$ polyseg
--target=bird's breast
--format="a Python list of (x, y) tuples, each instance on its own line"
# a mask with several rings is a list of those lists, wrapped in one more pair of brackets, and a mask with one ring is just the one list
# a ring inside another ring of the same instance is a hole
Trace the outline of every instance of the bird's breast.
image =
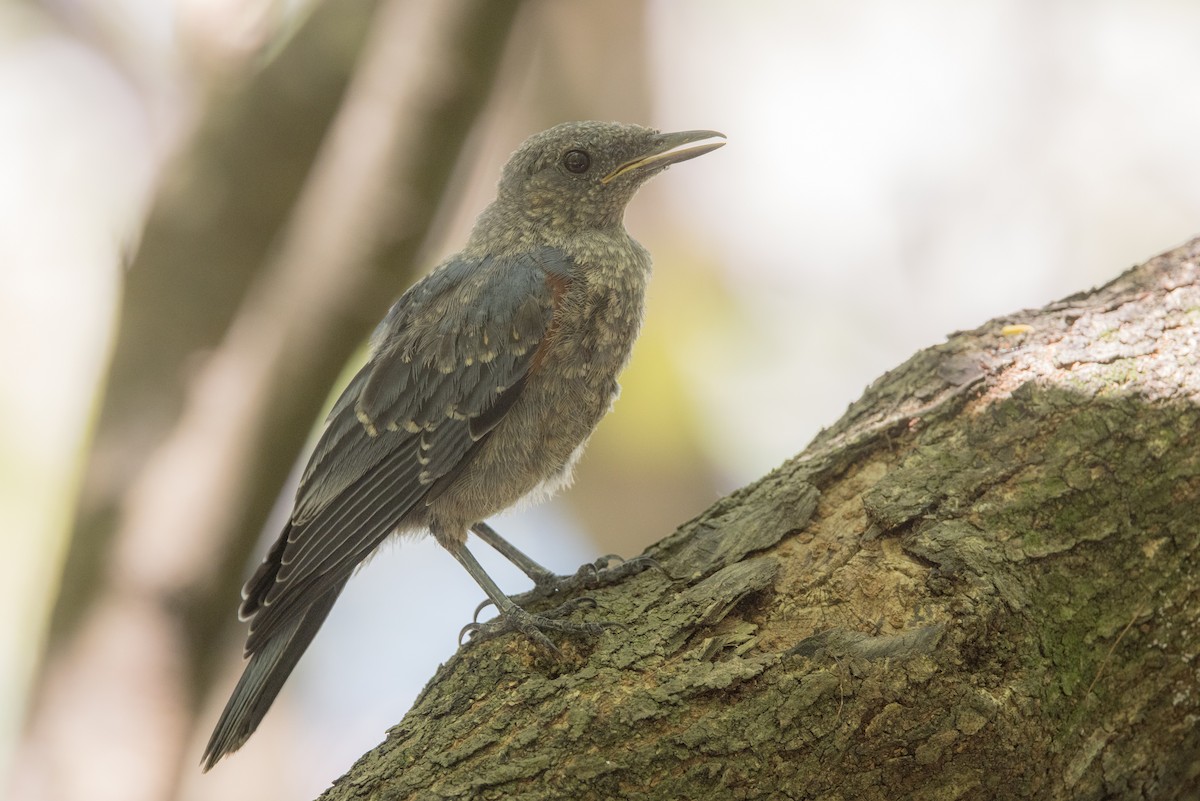
[(552, 332), (548, 338), (545, 359), (541, 369), (551, 372), (582, 400), (590, 399), (603, 406), (598, 412), (602, 415), (617, 389), (617, 378), (628, 362), (642, 322), (644, 301), (644, 282), (630, 280), (625, 282), (596, 282), (568, 294), (556, 311)]
[(556, 291), (554, 314), (514, 403), (474, 456), (472, 466), (438, 502), (441, 516), (477, 520), (525, 498), (540, 498), (569, 482), (572, 467), (589, 437), (611, 406), (618, 391), (618, 376), (628, 361), (641, 324), (648, 259), (636, 245), (625, 260), (587, 261), (571, 253), (578, 270)]

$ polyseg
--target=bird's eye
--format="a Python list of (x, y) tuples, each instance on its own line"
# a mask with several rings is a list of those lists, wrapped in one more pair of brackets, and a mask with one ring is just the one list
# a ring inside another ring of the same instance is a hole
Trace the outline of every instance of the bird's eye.
[(578, 174), (586, 173), (590, 166), (590, 156), (584, 150), (570, 150), (563, 157), (562, 162), (565, 168), (570, 172)]

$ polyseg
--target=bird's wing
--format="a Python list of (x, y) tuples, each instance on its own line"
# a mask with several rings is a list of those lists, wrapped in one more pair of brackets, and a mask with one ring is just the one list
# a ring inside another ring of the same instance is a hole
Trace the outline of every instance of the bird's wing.
[(322, 594), (338, 587), (432, 488), (445, 486), (467, 465), (475, 446), (488, 435), (516, 399), (541, 347), (552, 335), (554, 310), (570, 279), (571, 261), (559, 251), (543, 249), (514, 260), (451, 261), (412, 288), (395, 304), (375, 334), (373, 355), (338, 399), (301, 480), (291, 521), (245, 588), (241, 617), (253, 618), (245, 650), (250, 656)]

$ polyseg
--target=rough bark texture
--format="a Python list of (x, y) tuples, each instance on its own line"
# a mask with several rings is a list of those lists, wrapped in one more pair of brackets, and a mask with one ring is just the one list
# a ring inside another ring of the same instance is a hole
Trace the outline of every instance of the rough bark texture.
[(1146, 263), (1099, 290), (957, 334), (882, 377), (804, 452), (755, 484), (730, 495), (650, 550), (680, 582), (653, 570), (592, 594), (598, 605), (577, 615), (627, 623), (593, 641), (564, 641), (562, 662), (547, 661), (516, 635), (468, 645), (439, 670), (406, 718), (324, 795), (324, 799), (712, 799), (1024, 799), (1193, 798), (1200, 781), (1200, 607), (1200, 452), (1195, 431), (1200, 412), (1200, 239)]

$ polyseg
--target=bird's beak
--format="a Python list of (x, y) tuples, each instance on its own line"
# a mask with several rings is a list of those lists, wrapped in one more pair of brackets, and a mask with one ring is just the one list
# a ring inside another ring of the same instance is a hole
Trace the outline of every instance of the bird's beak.
[(601, 183), (607, 184), (619, 176), (632, 172), (664, 167), (700, 156), (723, 146), (724, 141), (706, 143), (690, 147), (685, 146), (708, 139), (716, 138), (725, 139), (725, 134), (709, 130), (695, 130), (661, 134), (655, 137), (647, 153), (623, 164), (601, 178)]

